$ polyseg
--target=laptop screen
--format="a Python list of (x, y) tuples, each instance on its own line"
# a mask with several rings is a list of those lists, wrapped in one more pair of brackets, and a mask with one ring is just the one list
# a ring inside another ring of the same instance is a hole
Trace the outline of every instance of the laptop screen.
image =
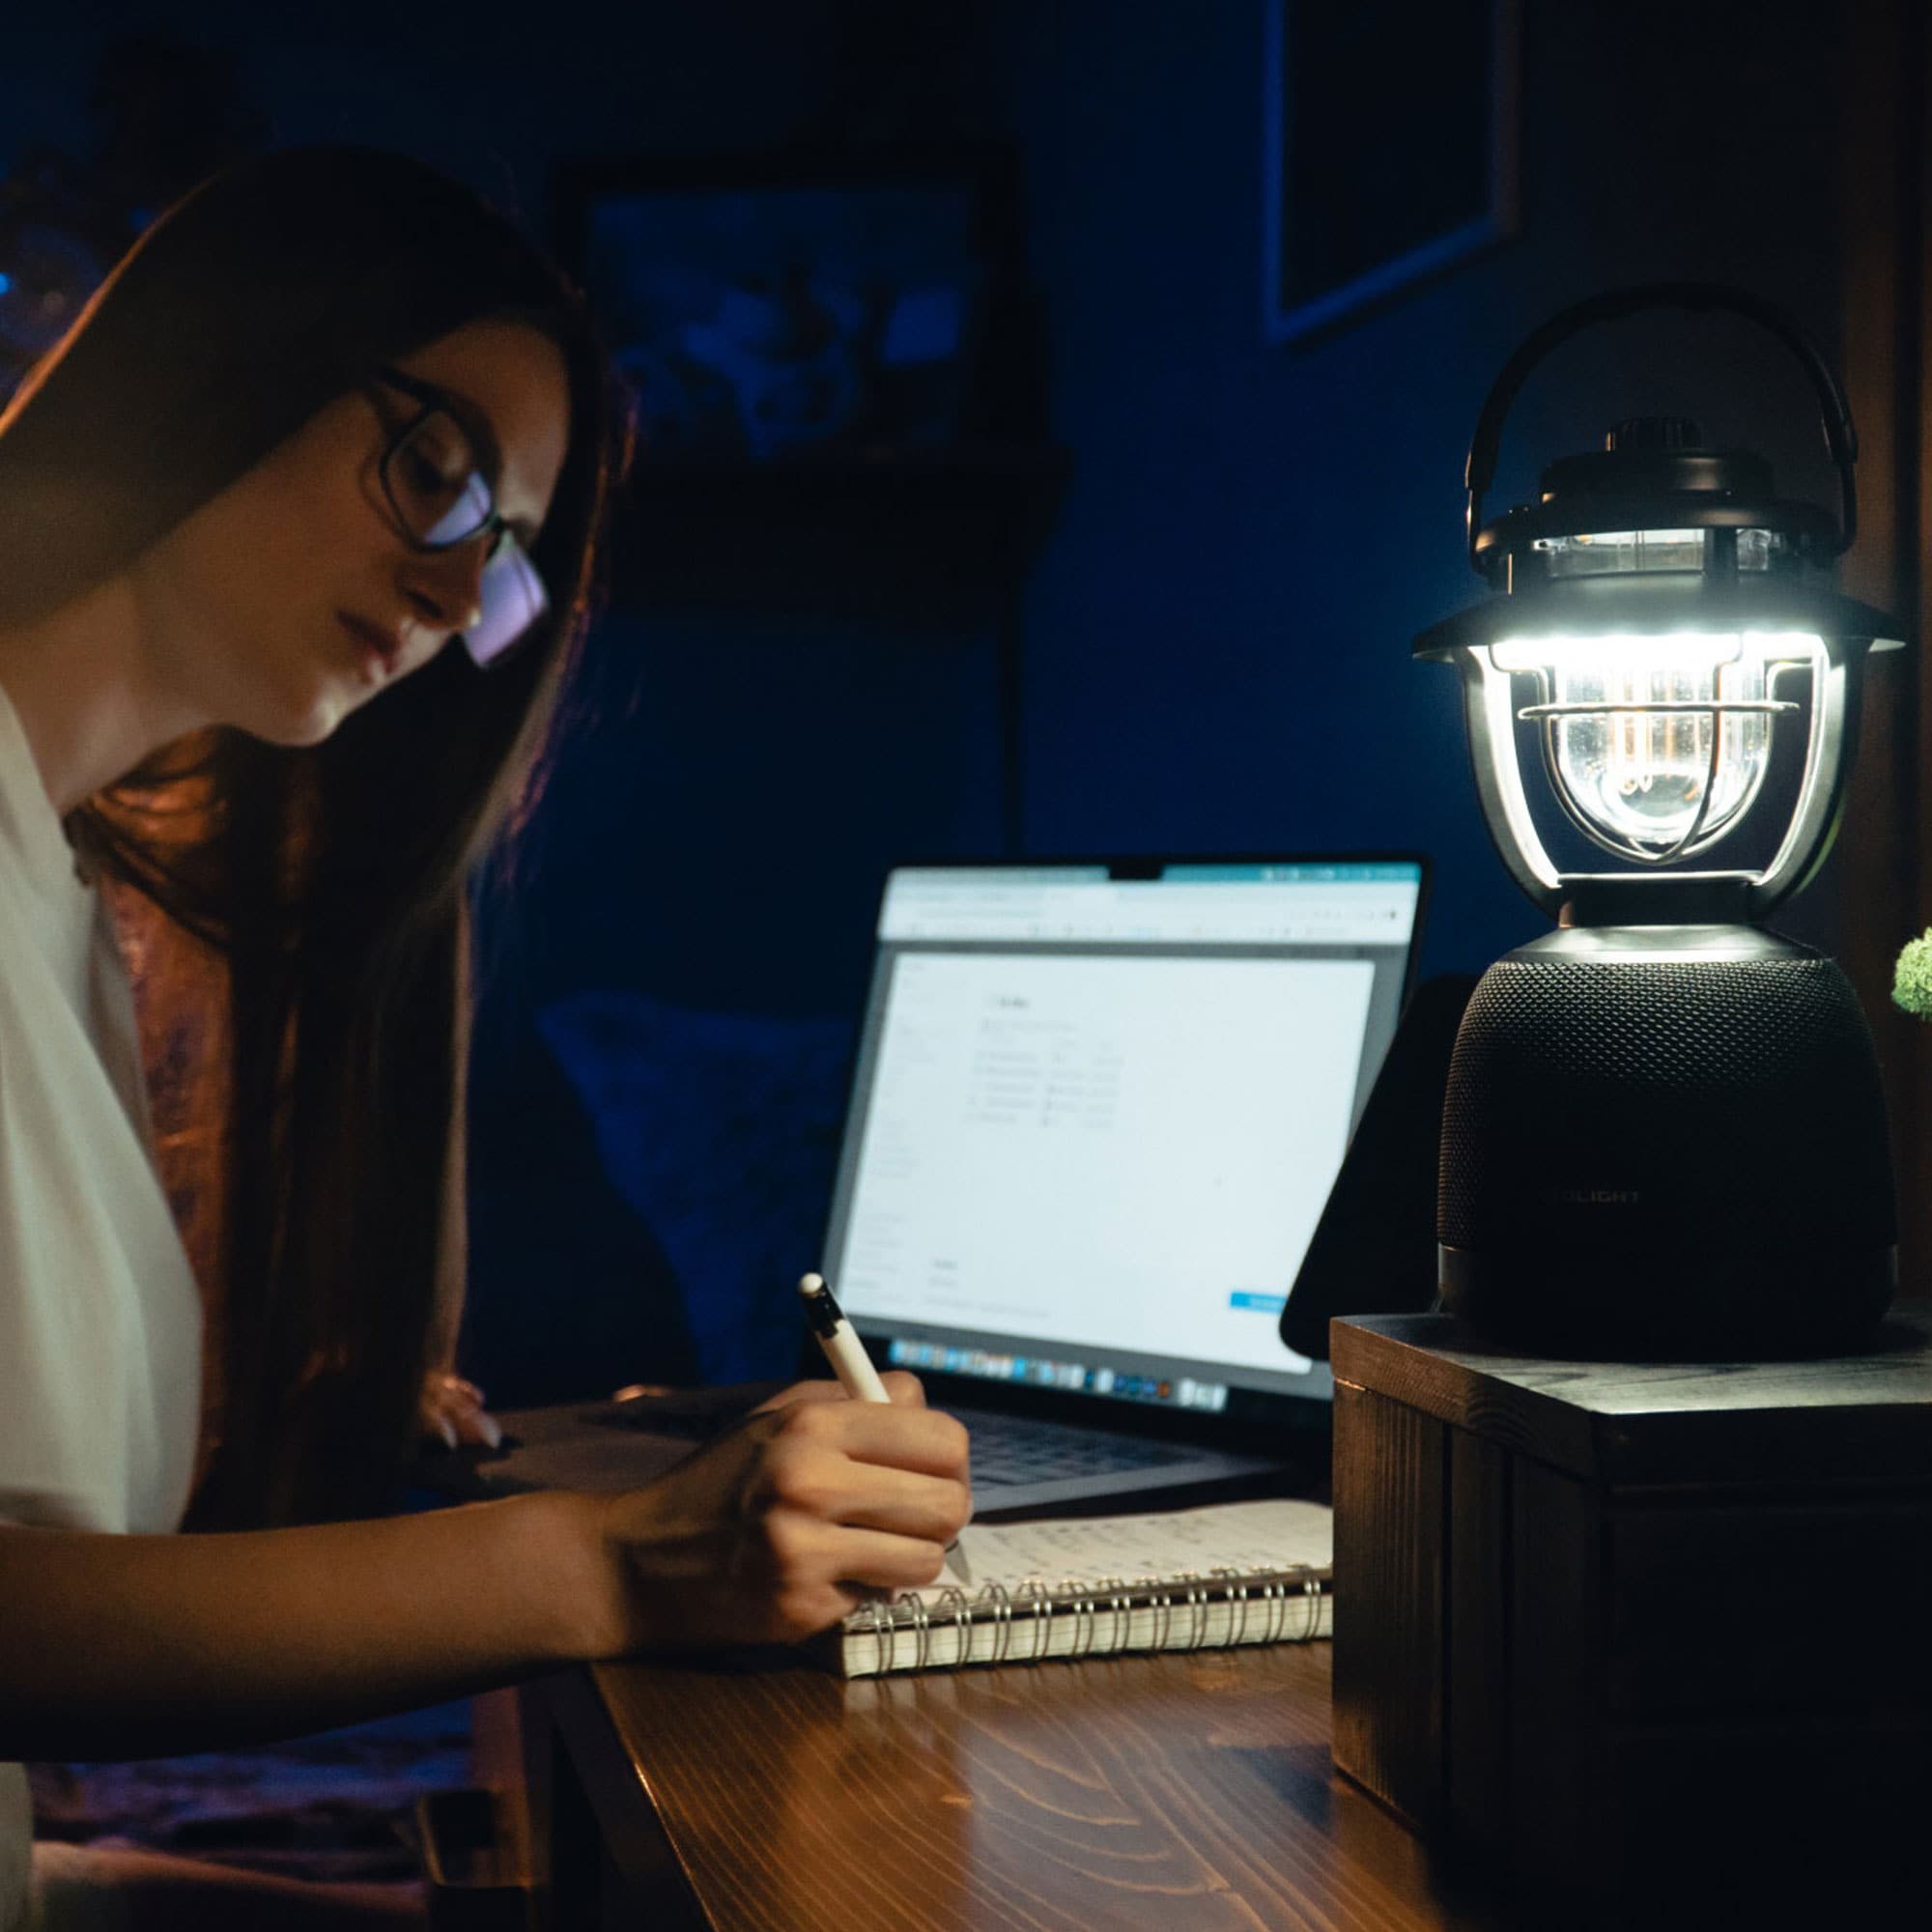
[(1109, 865), (899, 868), (889, 876), (879, 920), (879, 945), (830, 1217), (824, 1268), (853, 1324), (884, 1359), (910, 1368), (1174, 1409), (1222, 1411), (1245, 1394), (1328, 1395), (1327, 1367), (1288, 1350), (1277, 1333), (1280, 1314), (1397, 1021), (1409, 972), (1422, 896), (1423, 864), (1414, 857), (1118, 867)]

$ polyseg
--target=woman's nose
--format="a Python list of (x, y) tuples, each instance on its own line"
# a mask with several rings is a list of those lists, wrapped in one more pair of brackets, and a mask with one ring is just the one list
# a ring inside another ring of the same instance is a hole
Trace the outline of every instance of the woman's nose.
[(442, 551), (411, 553), (404, 569), (404, 586), (424, 621), (436, 627), (459, 632), (473, 628), (481, 616), (480, 580), (487, 560), (487, 544), (479, 540)]

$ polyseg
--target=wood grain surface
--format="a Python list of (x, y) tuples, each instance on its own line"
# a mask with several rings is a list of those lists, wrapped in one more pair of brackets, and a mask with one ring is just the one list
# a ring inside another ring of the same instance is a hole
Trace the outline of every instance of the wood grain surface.
[(1416, 1838), (1330, 1768), (1327, 1644), (998, 1668), (846, 1683), (791, 1662), (606, 1666), (553, 1681), (551, 1711), (630, 1897), (630, 1913), (606, 1907), (605, 1923), (696, 1924), (726, 1932), (1117, 1932), (1297, 1928), (1378, 1932), (1502, 1925), (1492, 1903), (1459, 1893)]
[(1336, 1610), (1347, 1618), (1346, 1642), (1337, 1644), (1333, 1683), (1333, 1747), (1337, 1762), (1417, 1830), (1434, 1833), (1443, 1824), (1445, 1704), (1444, 1587), (1447, 1571), (1443, 1499), (1449, 1430), (1432, 1417), (1368, 1390), (1338, 1381), (1336, 1395), (1337, 1470), (1335, 1527)]
[(1331, 1328), (1332, 1365), (1338, 1383), (1366, 1386), (1435, 1418), (1558, 1469), (1614, 1486), (1867, 1480), (1874, 1469), (1932, 1470), (1932, 1307), (1901, 1303), (1886, 1318), (1868, 1350), (1858, 1355), (1789, 1361), (1702, 1363), (1592, 1362), (1530, 1358), (1490, 1347), (1444, 1315), (1338, 1319)]

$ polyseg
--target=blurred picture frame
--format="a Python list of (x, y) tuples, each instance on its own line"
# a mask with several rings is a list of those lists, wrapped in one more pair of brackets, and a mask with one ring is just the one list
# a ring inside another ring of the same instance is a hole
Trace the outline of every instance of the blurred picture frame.
[(1520, 0), (1435, 0), (1424, 9), (1407, 0), (1354, 0), (1345, 9), (1307, 0), (1264, 0), (1263, 58), (1263, 333), (1268, 344), (1303, 342), (1365, 316), (1515, 235), (1519, 220), (1518, 147)]
[(574, 168), (559, 185), (559, 238), (638, 402), (641, 462), (772, 466), (944, 450), (1001, 434), (1011, 402), (1009, 313), (1021, 257), (1016, 164), (1009, 150), (954, 145), (659, 157)]

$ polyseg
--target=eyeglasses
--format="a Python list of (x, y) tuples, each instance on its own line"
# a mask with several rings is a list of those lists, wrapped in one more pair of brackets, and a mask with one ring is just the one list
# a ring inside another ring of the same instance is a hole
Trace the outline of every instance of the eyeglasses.
[(379, 383), (421, 405), (419, 412), (400, 427), (381, 461), (381, 483), (401, 532), (420, 552), (444, 552), (487, 537), (491, 546), (478, 583), (479, 620), (462, 633), (463, 647), (477, 666), (488, 668), (524, 638), (550, 605), (546, 588), (515, 532), (497, 511), (493, 463), (483, 453), (488, 432), (467, 423), (447, 391), (394, 368), (378, 370)]

